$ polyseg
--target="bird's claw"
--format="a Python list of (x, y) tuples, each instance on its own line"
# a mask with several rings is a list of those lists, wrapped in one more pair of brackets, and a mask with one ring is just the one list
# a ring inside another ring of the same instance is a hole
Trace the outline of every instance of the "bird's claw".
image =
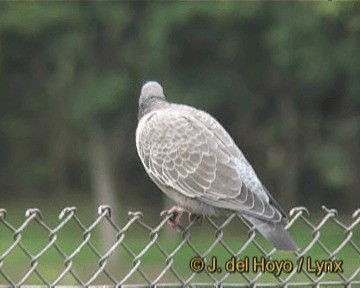
[(170, 209), (168, 210), (168, 214), (172, 214), (172, 215), (168, 220), (167, 222), (171, 229), (175, 231), (175, 233), (178, 229), (180, 225), (179, 225), (181, 221), (184, 209), (180, 206), (179, 205), (175, 205)]
[[(164, 211), (162, 213), (166, 212), (167, 215), (171, 215), (171, 216), (167, 221), (167, 223), (173, 231), (177, 232), (177, 231), (181, 230), (180, 222), (181, 222), (184, 211), (184, 210), (181, 206), (177, 205), (175, 205), (167, 211)], [(190, 212), (187, 213), (188, 220), (190, 224), (201, 223), (205, 220), (205, 219), (204, 215), (200, 214), (194, 214)]]
[(201, 215), (197, 214), (193, 214), (190, 212), (188, 212), (188, 220), (190, 224), (196, 223), (197, 222), (202, 223), (205, 219), (204, 215), (200, 214)]

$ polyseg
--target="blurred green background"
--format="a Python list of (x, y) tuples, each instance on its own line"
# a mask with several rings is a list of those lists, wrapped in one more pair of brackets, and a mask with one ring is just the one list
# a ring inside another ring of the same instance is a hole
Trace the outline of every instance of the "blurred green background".
[[(161, 210), (171, 206), (148, 178), (136, 154), (135, 141), (138, 97), (141, 85), (147, 80), (158, 80), (164, 87), (168, 100), (195, 106), (213, 114), (230, 133), (254, 167), (263, 183), (287, 211), (293, 206), (307, 206), (312, 216), (321, 213), (321, 205), (338, 209), (347, 224), (351, 222), (351, 214), (359, 205), (360, 121), (360, 12), (358, 3), (226, 3), (95, 2), (36, 2), (26, 3), (0, 2), (0, 207), (8, 210), (7, 220), (17, 228), (24, 221), (25, 208), (37, 207), (42, 210), (45, 221), (52, 227), (56, 226), (58, 213), (64, 206), (77, 206), (80, 219), (88, 226), (96, 216), (96, 206), (109, 203), (114, 209), (112, 215), (121, 223), (125, 223), (128, 211), (143, 211), (145, 223), (159, 224)], [(22, 242), (34, 256), (48, 243), (49, 233), (32, 221), (22, 234)], [(4, 261), (3, 270), (17, 281), (31, 268), (29, 258), (17, 247)], [(72, 222), (58, 233), (58, 243), (68, 255), (81, 243), (83, 231)], [(52, 248), (40, 260), (39, 269), (54, 280), (64, 268), (64, 259)], [(144, 256), (142, 267), (155, 277), (162, 271), (166, 258), (155, 248)], [(198, 249), (203, 252), (215, 239), (215, 231), (205, 223), (191, 234)], [(127, 242), (137, 254), (149, 241), (149, 232), (136, 225), (126, 235)], [(99, 259), (85, 246), (76, 259), (75, 268), (90, 276)], [(331, 226), (323, 228), (322, 241), (333, 250), (343, 241), (344, 231)], [(247, 229), (238, 230), (239, 223), (224, 233), (229, 237), (227, 243), (239, 249), (247, 236)], [(312, 230), (298, 224), (290, 231), (302, 249), (312, 240)], [(188, 247), (177, 253), (175, 268), (191, 276), (187, 263), (196, 253)], [(357, 267), (356, 254), (348, 245), (338, 257), (345, 260), (346, 276)], [(0, 256), (14, 243), (13, 234), (5, 225), (0, 225)], [(100, 247), (100, 242), (109, 244), (115, 241), (115, 231), (97, 231), (92, 234), (92, 241)], [(169, 254), (181, 240), (181, 236), (167, 236), (159, 240)], [(115, 266), (114, 270), (121, 274), (131, 269), (133, 258), (126, 254), (120, 270)], [(309, 254), (324, 260), (330, 256), (317, 247)], [(214, 255), (229, 257), (220, 246)], [(244, 255), (257, 255), (253, 245)], [(270, 244), (260, 237), (265, 248), (271, 249)], [(7, 283), (6, 279), (0, 277), (0, 283)]]
[(104, 2), (18, 3), (2, 2), (0, 6), (0, 206), (12, 211), (22, 211), (26, 207), (38, 207), (52, 214), (67, 205), (95, 208), (98, 204), (110, 204), (116, 208), (115, 214), (122, 217), (130, 210), (141, 210), (157, 217), (164, 206), (162, 194), (148, 178), (136, 154), (135, 133), (137, 122), (137, 102), (141, 85), (147, 80), (158, 80), (164, 87), (168, 100), (195, 106), (211, 113), (225, 126), (254, 167), (263, 183), (287, 211), (293, 206), (307, 206), (311, 212), (317, 212), (322, 204), (349, 213), (359, 206), (360, 118), (360, 11), (357, 3), (214, 3), (156, 3), (130, 2), (124, 3)]

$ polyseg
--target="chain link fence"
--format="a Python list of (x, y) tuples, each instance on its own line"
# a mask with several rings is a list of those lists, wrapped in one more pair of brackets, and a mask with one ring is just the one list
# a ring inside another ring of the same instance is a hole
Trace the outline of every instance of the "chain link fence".
[[(184, 219), (177, 233), (172, 233), (165, 223), (173, 216), (166, 211), (161, 214), (161, 218), (152, 226), (140, 212), (129, 212), (127, 221), (120, 225), (111, 216), (111, 209), (107, 206), (100, 206), (94, 219), (80, 219), (75, 207), (64, 208), (53, 225), (46, 221), (38, 209), (27, 209), (24, 220), (18, 225), (14, 225), (5, 209), (0, 209), (0, 287), (24, 287), (29, 285), (46, 286), (70, 286), (163, 287), (356, 287), (360, 287), (360, 209), (356, 210), (348, 219), (339, 217), (336, 210), (323, 207), (318, 219), (311, 219), (306, 208), (302, 207), (294, 208), (290, 211), (290, 220), (287, 228), (294, 237), (300, 249), (292, 253), (277, 251), (247, 222), (237, 214), (233, 214), (226, 218), (207, 218), (201, 223), (187, 223)], [(103, 239), (101, 225), (107, 225), (113, 233)]]

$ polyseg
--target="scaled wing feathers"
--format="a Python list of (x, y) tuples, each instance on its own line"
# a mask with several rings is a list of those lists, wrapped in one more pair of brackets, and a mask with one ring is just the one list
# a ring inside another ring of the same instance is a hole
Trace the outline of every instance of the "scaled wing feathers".
[(139, 155), (149, 174), (157, 179), (161, 184), (174, 189), (189, 198), (195, 198), (200, 202), (220, 208), (234, 210), (269, 221), (278, 222), (283, 218), (282, 214), (270, 204), (268, 194), (261, 184), (252, 168), (226, 131), (216, 120), (206, 113), (184, 105), (174, 105), (170, 108), (156, 110), (142, 120), (140, 131), (137, 136), (138, 148)]

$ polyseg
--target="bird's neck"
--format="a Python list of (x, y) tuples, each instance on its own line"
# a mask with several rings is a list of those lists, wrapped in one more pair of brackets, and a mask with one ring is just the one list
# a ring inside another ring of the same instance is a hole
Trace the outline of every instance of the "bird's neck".
[(152, 111), (155, 109), (160, 109), (166, 107), (168, 104), (168, 102), (163, 98), (159, 96), (152, 96), (150, 97), (149, 97), (139, 105), (138, 114), (138, 120), (140, 120), (143, 116)]

